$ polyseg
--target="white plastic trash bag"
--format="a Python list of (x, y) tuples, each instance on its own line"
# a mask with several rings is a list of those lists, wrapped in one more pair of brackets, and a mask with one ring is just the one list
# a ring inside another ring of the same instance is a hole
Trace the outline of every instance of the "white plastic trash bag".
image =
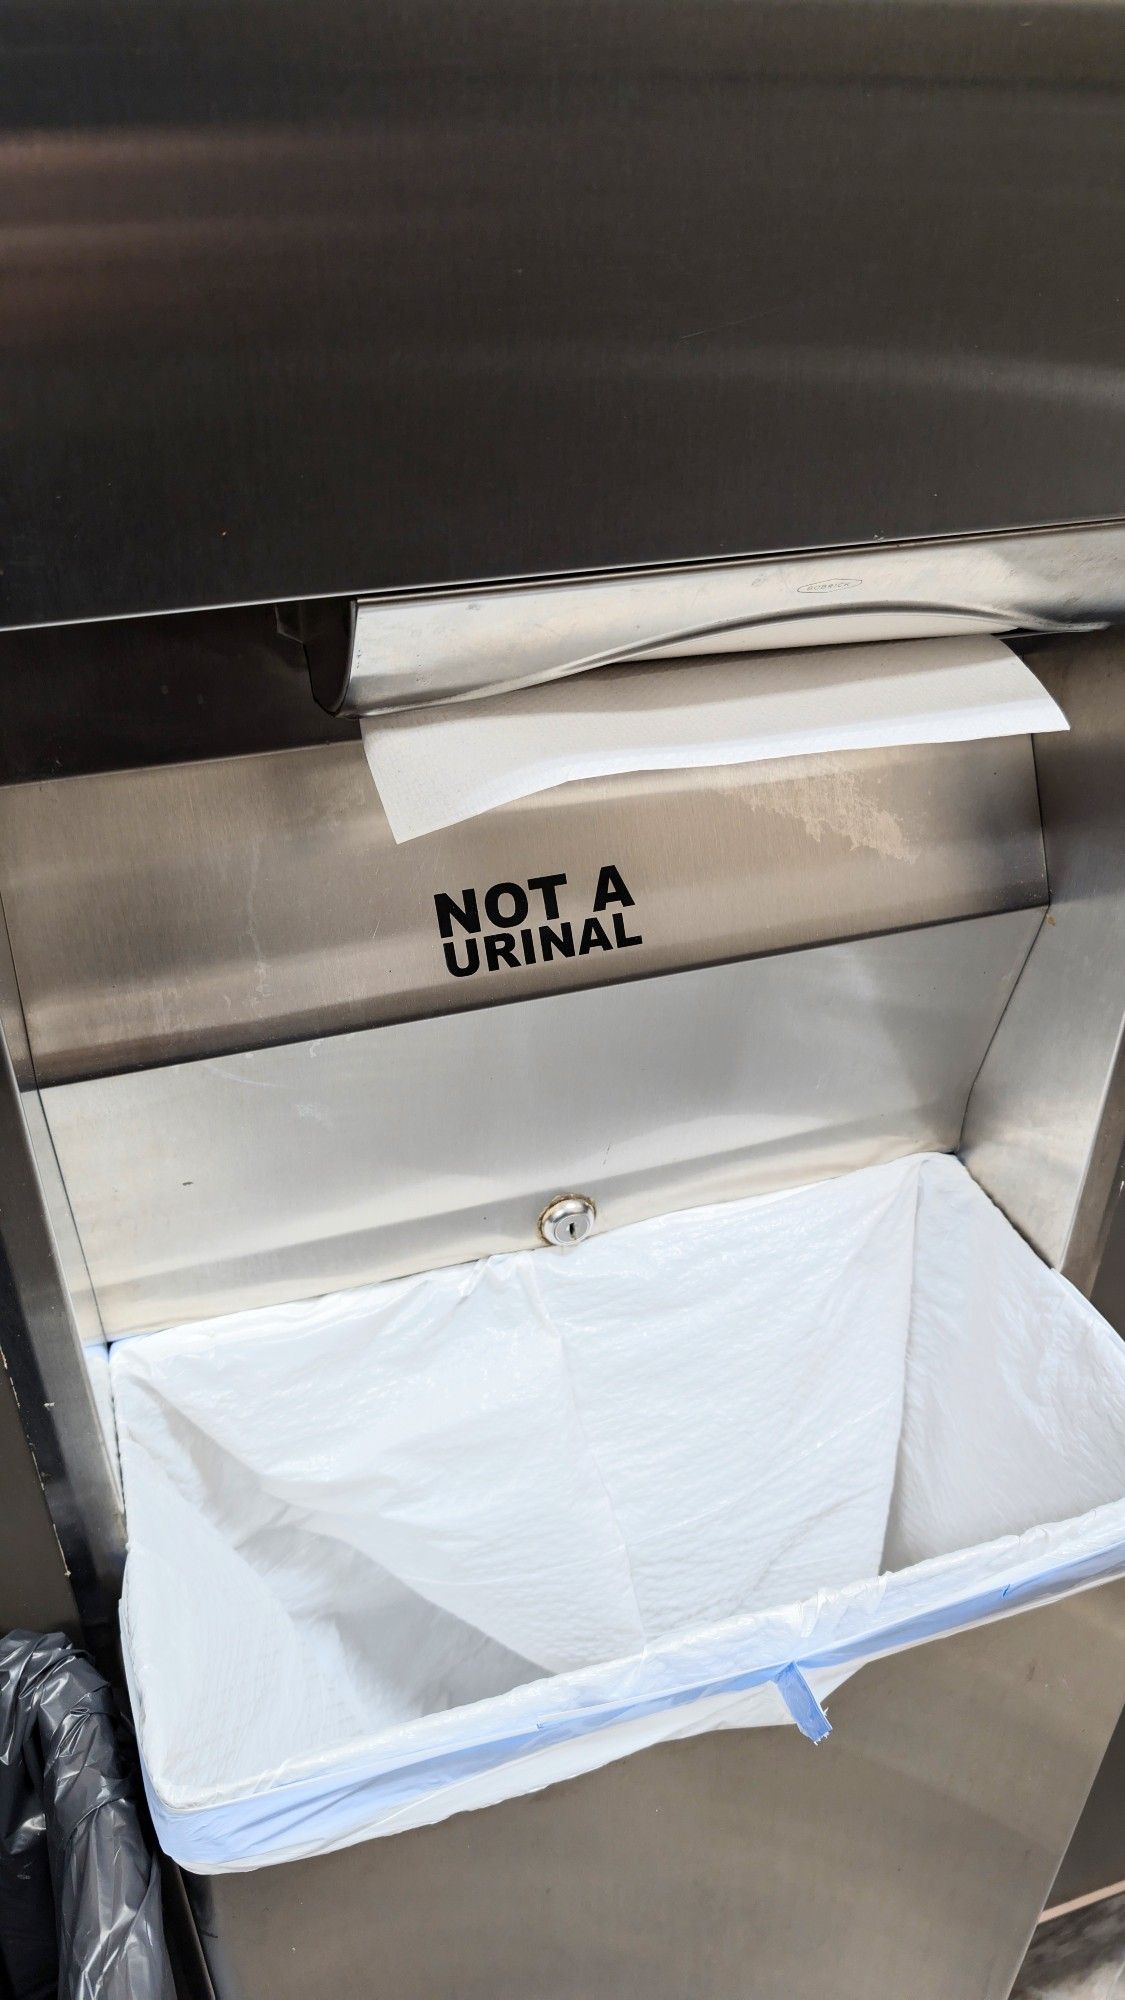
[(661, 1740), (716, 1727), (796, 1721), (815, 1740), (829, 1729), (821, 1703), (863, 1661), (1125, 1572), (1125, 1349), (1085, 1299), (1036, 1258), (955, 1160), (927, 1154), (803, 1189), (697, 1209), (604, 1234), (566, 1252), (539, 1250), (118, 1342), (111, 1368), (130, 1531), (122, 1632), (152, 1810), (164, 1848), (193, 1870), (238, 1869), (315, 1853), (537, 1789)]

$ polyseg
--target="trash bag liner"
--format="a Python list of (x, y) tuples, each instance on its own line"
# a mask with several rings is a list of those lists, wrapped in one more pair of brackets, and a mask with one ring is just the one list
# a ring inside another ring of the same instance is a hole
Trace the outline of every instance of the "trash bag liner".
[(1125, 1571), (1125, 1348), (1088, 1302), (1032, 1252), (954, 1159), (926, 1154), (804, 1188), (681, 1212), (593, 1237), (573, 1250), (527, 1252), (117, 1342), (110, 1361), (130, 1530), (122, 1630), (152, 1812), (165, 1847), (188, 1867), (217, 1871), (319, 1852), (536, 1789), (657, 1741), (715, 1727), (795, 1722), (814, 1739), (827, 1732), (826, 1696), (864, 1661)]
[(136, 1765), (130, 1733), (101, 1674), (62, 1634), (15, 1631), (0, 1638), (0, 1991), (10, 2000), (173, 2000), (172, 1975), (164, 1943), (159, 1872), (141, 1823)]

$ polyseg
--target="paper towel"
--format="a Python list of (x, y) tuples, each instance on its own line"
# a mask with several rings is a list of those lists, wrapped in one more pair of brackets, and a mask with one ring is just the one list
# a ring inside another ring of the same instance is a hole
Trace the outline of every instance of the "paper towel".
[(363, 738), (367, 759), (394, 838), (401, 843), (510, 802), (576, 780), (628, 772), (727, 765), (843, 750), (963, 740), (1064, 729), (1066, 718), (1026, 665), (1001, 640), (981, 635), (755, 655), (731, 655), (682, 665), (649, 663), (607, 668), (489, 698), (415, 709), (363, 721)]

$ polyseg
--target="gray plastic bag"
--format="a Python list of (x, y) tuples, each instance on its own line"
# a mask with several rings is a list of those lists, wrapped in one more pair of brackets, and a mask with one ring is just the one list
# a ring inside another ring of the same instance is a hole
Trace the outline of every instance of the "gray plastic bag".
[(174, 1991), (164, 1940), (158, 1867), (137, 1811), (133, 1741), (107, 1683), (87, 1658), (58, 1633), (39, 1635), (17, 1631), (0, 1640), (0, 1997), (13, 2000), (173, 2000)]

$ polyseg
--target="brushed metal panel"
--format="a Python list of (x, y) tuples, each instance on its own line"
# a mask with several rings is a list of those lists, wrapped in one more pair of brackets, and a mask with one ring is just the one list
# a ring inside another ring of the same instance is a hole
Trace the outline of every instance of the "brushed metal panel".
[(1097, 1899), (1121, 1889), (1125, 1881), (1125, 1815), (1122, 1811), (1122, 1800), (1125, 1795), (1125, 1717), (1114, 1732), (1049, 1895), (1048, 1910), (1059, 1912), (1074, 1904)]
[(969, 1101), (962, 1153), (968, 1168), (1046, 1258), (1088, 1291), (1096, 1275), (1118, 1187), (1125, 1130), (1125, 633), (1119, 629), (1053, 645), (1035, 657), (1035, 667), (1068, 716), (1072, 728), (1059, 749), (1048, 736), (1036, 740), (1036, 753), (1052, 908)]
[(1120, 329), (1125, 44), (1120, 3), (1042, 0), (1018, 13), (999, 0), (410, 0), (161, 0), (7, 0), (0, 43), (0, 190), (5, 276), (0, 314), (4, 476), (0, 486), (0, 623), (17, 624), (914, 537), (1120, 514), (1125, 426)]
[(552, 1197), (577, 1190), (594, 1198), (603, 1228), (697, 1202), (814, 1179), (915, 1150), (956, 1146), (967, 1094), (1042, 916), (1019, 912), (401, 1025), (79, 1082), (44, 1091), (44, 1105), (108, 1334), (314, 1294), (538, 1241), (538, 1217)]
[(80, 1345), (89, 1351), (105, 1348), (105, 1340), (67, 1194), (46, 1124), (40, 1094), (36, 1084), (27, 1033), (3, 909), (0, 902), (0, 1036), (12, 1067), (12, 1081), (19, 1099), (19, 1121), (35, 1168), (38, 1190)]
[[(0, 788), (0, 877), (37, 1079), (46, 1086), (118, 1070), (366, 1027), (860, 935), (1045, 903), (1046, 888), (1032, 754), (1027, 738), (781, 761), (736, 769), (638, 775), (566, 787), (400, 848), (392, 840), (359, 743), (347, 742), (264, 755)], [(434, 897), (560, 874), (559, 913), (582, 929), (603, 865), (617, 866), (634, 898), (626, 933), (640, 944), (454, 978), (446, 968)]]
[(1125, 1586), (1115, 1586), (870, 1665), (831, 1699), (834, 1735), (814, 1750), (791, 1730), (731, 1731), (659, 1748), (537, 1796), (315, 1860), (190, 1884), (220, 2000), (303, 2000), (313, 1990), (349, 2000), (385, 1993), (414, 2000), (788, 2000), (1005, 2000), (1125, 1691)]
[(1017, 629), (1047, 631), (1087, 626), (1125, 616), (1125, 523), (916, 546), (876, 547), (777, 560), (732, 561), (597, 577), (387, 596), (358, 603), (350, 649), (337, 641), (309, 647), (314, 690), (327, 707), (359, 714), (536, 684), (620, 660)]
[(7, 1371), (0, 1371), (0, 1509), (4, 1526), (0, 1541), (0, 1626), (6, 1632), (18, 1627), (41, 1631), (61, 1627), (73, 1638), (79, 1635), (78, 1615), (60, 1546), (46, 1503), (35, 1461), (21, 1426), (21, 1414)]
[[(65, 1276), (48, 1195), (40, 1176), (40, 1157), (50, 1161), (52, 1193), (59, 1182), (49, 1146), (34, 1148), (28, 1110), (35, 1111), (42, 1134), (42, 1116), (35, 1091), (20, 1092), (4, 1033), (0, 1031), (0, 1355), (56, 1535), (59, 1560), (92, 1646), (112, 1650), (116, 1633), (111, 1631), (124, 1554), (124, 1531), (119, 1499)], [(11, 1490), (4, 1532), (17, 1533), (22, 1515), (30, 1553), (43, 1544), (26, 1468), (15, 1455), (6, 1469)], [(47, 1571), (38, 1600), (42, 1606), (65, 1597), (62, 1575), (52, 1591)]]

